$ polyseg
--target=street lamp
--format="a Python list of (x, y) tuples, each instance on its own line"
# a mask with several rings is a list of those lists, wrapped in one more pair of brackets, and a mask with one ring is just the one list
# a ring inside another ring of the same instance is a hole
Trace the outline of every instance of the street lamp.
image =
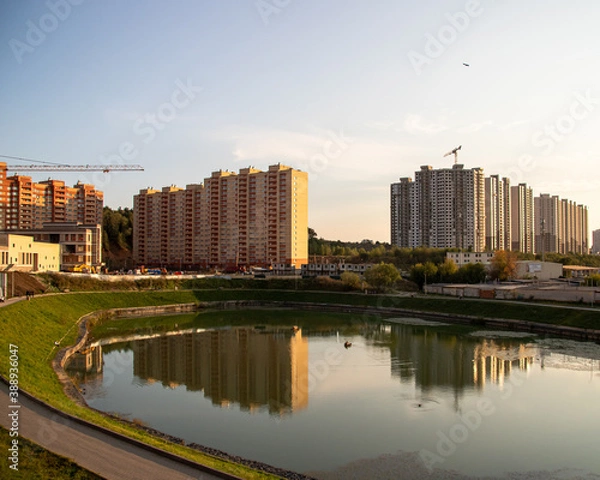
[(546, 251), (545, 244), (545, 219), (541, 219), (541, 233), (542, 253), (542, 262), (545, 262), (545, 249)]

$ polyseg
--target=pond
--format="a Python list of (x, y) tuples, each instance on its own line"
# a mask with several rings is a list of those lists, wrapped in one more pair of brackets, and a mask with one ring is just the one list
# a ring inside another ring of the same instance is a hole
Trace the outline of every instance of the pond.
[(465, 326), (449, 325), (408, 318), (384, 318), (299, 312), (263, 311), (259, 313), (238, 311), (176, 317), (172, 328), (147, 328), (98, 340), (72, 361), (69, 369), (91, 407), (119, 415), (185, 440), (319, 478), (506, 478), (600, 478), (598, 447), (600, 436), (600, 345), (530, 335), (521, 339), (517, 333), (481, 331)]

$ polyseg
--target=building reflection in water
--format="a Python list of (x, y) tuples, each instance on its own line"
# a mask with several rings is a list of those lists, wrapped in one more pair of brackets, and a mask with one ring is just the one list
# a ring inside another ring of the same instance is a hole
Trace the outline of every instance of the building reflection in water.
[(66, 368), (70, 374), (77, 374), (79, 378), (87, 378), (95, 376), (102, 373), (103, 358), (102, 357), (102, 345), (95, 345), (93, 346), (89, 346), (77, 352), (70, 357), (66, 366)]
[(293, 333), (287, 328), (264, 331), (248, 328), (237, 328), (205, 331), (182, 335), (166, 336), (131, 342), (134, 375), (149, 382), (158, 381), (169, 387), (184, 385), (191, 391), (201, 391), (216, 405), (227, 406), (237, 403), (243, 411), (254, 411), (266, 406), (271, 414), (282, 414), (305, 408), (308, 403), (308, 342), (300, 330)]
[(513, 369), (528, 370), (536, 357), (537, 347), (509, 340), (497, 340), (483, 339), (439, 331), (439, 329), (414, 325), (395, 324), (382, 326), (382, 335), (388, 337), (391, 353), (391, 373), (405, 383), (413, 383), (425, 394), (436, 388), (452, 389), (456, 396), (461, 396), (465, 389), (483, 389), (487, 381), (502, 385)]
[(503, 386), (505, 380), (510, 374), (513, 369), (518, 369), (522, 371), (529, 371), (538, 352), (538, 348), (527, 344), (512, 345), (508, 344), (500, 343), (496, 340), (489, 340), (485, 339), (480, 341), (475, 347), (473, 363), (473, 381), (479, 388), (483, 388), (488, 378), (491, 383), (493, 383)]

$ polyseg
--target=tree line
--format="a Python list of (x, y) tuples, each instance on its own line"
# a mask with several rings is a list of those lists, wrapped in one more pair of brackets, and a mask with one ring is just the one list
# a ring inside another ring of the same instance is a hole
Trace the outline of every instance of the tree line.
[(128, 208), (119, 208), (114, 210), (106, 206), (103, 208), (102, 229), (102, 242), (103, 258), (108, 269), (113, 270), (133, 267), (132, 253), (133, 243), (133, 210)]
[[(425, 247), (409, 248), (402, 248), (389, 243), (369, 240), (363, 240), (359, 242), (348, 242), (320, 239), (314, 229), (309, 228), (309, 258), (311, 262), (316, 263), (323, 261), (328, 261), (332, 262), (341, 261), (348, 263), (389, 263), (393, 264), (402, 271), (407, 272), (416, 264), (430, 262), (437, 266), (445, 262), (447, 252), (460, 252), (459, 248), (446, 248), (442, 249)], [(544, 260), (548, 262), (560, 263), (564, 265), (575, 265), (600, 267), (600, 255), (579, 254), (573, 253), (564, 254), (556, 253), (545, 253)], [(527, 254), (515, 251), (516, 260), (542, 260), (542, 255)]]

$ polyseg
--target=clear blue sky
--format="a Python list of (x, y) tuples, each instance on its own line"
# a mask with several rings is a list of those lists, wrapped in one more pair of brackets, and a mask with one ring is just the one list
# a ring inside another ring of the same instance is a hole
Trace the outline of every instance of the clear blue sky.
[[(598, 32), (600, 3), (594, 1), (534, 0), (434, 0), (403, 2), (396, 0), (189, 0), (167, 1), (65, 0), (38, 1), (6, 0), (0, 1), (0, 154), (69, 163), (140, 163), (146, 168), (143, 173), (54, 174), (69, 183), (86, 180), (104, 190), (108, 207), (132, 206), (132, 197), (142, 188), (199, 183), (214, 170), (284, 163), (309, 172), (309, 225), (327, 239), (389, 241), (389, 185), (401, 176), (413, 176), (420, 165), (451, 166), (452, 158), (441, 156), (461, 143), (460, 163), (531, 185), (536, 193), (553, 193), (590, 206), (590, 229), (600, 228), (600, 44)], [(39, 173), (34, 179), (46, 179), (49, 173)]]

